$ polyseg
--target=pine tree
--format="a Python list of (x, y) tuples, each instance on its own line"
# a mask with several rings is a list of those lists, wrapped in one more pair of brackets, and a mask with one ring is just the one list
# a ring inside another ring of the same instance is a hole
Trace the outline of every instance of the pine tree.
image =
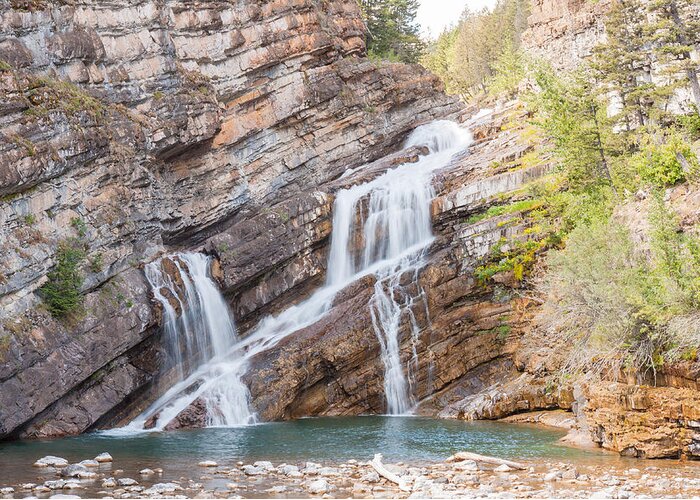
[[(649, 34), (655, 48), (654, 52), (661, 64), (667, 66), (666, 72), (669, 76), (671, 91), (687, 82), (690, 86), (695, 106), (700, 111), (700, 83), (698, 77), (698, 63), (692, 60), (691, 53), (696, 45), (700, 45), (700, 21), (692, 15), (693, 2), (689, 0), (653, 0), (649, 5), (649, 9), (655, 20), (649, 25)], [(678, 74), (685, 74), (686, 82), (677, 79)]]
[(394, 60), (410, 63), (414, 63), (418, 61), (424, 50), (424, 44), (419, 36), (420, 28), (416, 21), (419, 0), (358, 0), (368, 29), (367, 42), (367, 49), (371, 57)]
[(554, 149), (572, 186), (578, 188), (601, 182), (610, 182), (610, 156), (616, 154), (616, 150), (611, 139), (610, 128), (607, 124), (605, 108), (598, 100), (593, 89), (595, 84), (584, 69), (568, 78), (559, 78), (549, 66), (541, 66), (534, 71), (535, 81), (540, 90), (532, 96), (539, 117), (538, 123), (554, 141)]
[(607, 41), (594, 49), (594, 55), (591, 65), (598, 79), (603, 85), (604, 91), (616, 94), (620, 98), (621, 109), (617, 117), (619, 122), (629, 131), (639, 125), (647, 125), (658, 98), (655, 94), (655, 86), (651, 83), (650, 66), (650, 59), (645, 33), (646, 21), (646, 12), (639, 0), (616, 0), (606, 20)]

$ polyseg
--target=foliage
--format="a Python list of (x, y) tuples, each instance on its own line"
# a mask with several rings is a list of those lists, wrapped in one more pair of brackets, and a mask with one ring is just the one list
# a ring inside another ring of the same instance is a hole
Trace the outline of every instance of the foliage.
[(367, 43), (368, 55), (373, 59), (380, 59), (413, 63), (418, 61), (423, 52), (424, 44), (419, 36), (420, 26), (415, 22), (420, 0), (358, 0), (368, 29)]
[(473, 215), (466, 220), (466, 224), (474, 224), (480, 221), (503, 215), (532, 210), (541, 206), (542, 204), (542, 200), (534, 199), (527, 199), (504, 205), (495, 205), (490, 207), (483, 213)]
[(697, 237), (678, 231), (678, 225), (659, 197), (650, 219), (654, 230), (650, 252), (651, 258), (632, 241), (629, 229), (610, 218), (598, 220), (589, 225), (580, 225), (571, 232), (565, 249), (549, 253), (548, 272), (542, 284), (548, 298), (544, 306), (542, 318), (552, 336), (571, 346), (563, 371), (567, 373), (583, 373), (616, 377), (624, 369), (655, 370), (665, 362), (678, 359), (700, 343), (700, 317), (697, 313), (700, 288), (700, 242)]
[(611, 177), (609, 167), (610, 156), (618, 153), (610, 128), (606, 126), (605, 108), (596, 98), (592, 90), (593, 83), (585, 70), (560, 78), (548, 65), (540, 64), (533, 69), (533, 77), (539, 91), (531, 94), (528, 100), (538, 115), (534, 122), (543, 129), (553, 142), (553, 149), (568, 180), (574, 187), (583, 187), (603, 181), (609, 181)]
[(642, 180), (658, 187), (672, 186), (680, 182), (684, 182), (690, 174), (697, 171), (699, 167), (697, 157), (687, 142), (678, 134), (671, 131), (668, 137), (663, 137), (661, 144), (651, 135), (647, 135), (642, 138), (643, 145), (640, 151), (629, 160), (629, 164), (633, 172), (637, 172)]
[(504, 91), (510, 94), (520, 81), (523, 65), (522, 55), (519, 50), (521, 33), (526, 29), (530, 3), (526, 0), (499, 0), (492, 11), (484, 10), (477, 12), (465, 10), (457, 26), (445, 31), (429, 46), (428, 51), (421, 61), (423, 65), (438, 75), (445, 83), (448, 92), (461, 95), (465, 99), (472, 99), (490, 92), (496, 93)]
[(678, 127), (686, 133), (693, 139), (700, 139), (700, 114), (697, 107), (693, 107), (693, 112), (686, 115), (677, 116), (676, 120)]
[[(698, 81), (697, 64), (691, 57), (694, 47), (700, 44), (700, 21), (696, 16), (690, 15), (694, 0), (654, 0), (647, 5), (653, 19), (646, 28), (646, 33), (654, 48), (653, 52), (659, 63), (663, 68), (670, 81), (665, 86), (671, 91), (683, 84), (690, 84), (696, 108), (700, 106), (700, 85)], [(679, 80), (676, 76), (680, 73), (685, 73), (686, 81)]]
[(526, 76), (526, 63), (524, 54), (516, 47), (511, 39), (507, 38), (505, 42), (501, 53), (497, 59), (493, 64), (493, 69), (494, 75), (488, 83), (489, 93), (494, 96), (505, 95), (509, 98), (515, 98), (519, 86)]
[(85, 257), (85, 252), (81, 242), (76, 239), (69, 239), (60, 243), (56, 255), (56, 265), (47, 275), (48, 280), (40, 289), (40, 293), (51, 314), (59, 318), (63, 318), (79, 310), (82, 304), (83, 297), (80, 292), (83, 282), (83, 276), (79, 268)]
[(31, 79), (25, 93), (25, 97), (29, 106), (26, 113), (33, 116), (43, 117), (55, 110), (61, 111), (73, 119), (78, 113), (85, 113), (96, 121), (105, 116), (106, 109), (103, 103), (72, 83), (53, 79), (46, 77)]

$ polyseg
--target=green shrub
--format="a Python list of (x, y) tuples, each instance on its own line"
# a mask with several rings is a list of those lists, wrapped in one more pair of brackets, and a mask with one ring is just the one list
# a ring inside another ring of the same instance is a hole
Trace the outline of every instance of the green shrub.
[(659, 187), (671, 186), (686, 180), (689, 175), (697, 171), (699, 166), (697, 157), (688, 143), (678, 134), (672, 134), (661, 144), (656, 144), (652, 138), (643, 138), (643, 146), (640, 152), (634, 155), (629, 161), (633, 171), (637, 172), (643, 181)]
[(79, 237), (82, 238), (86, 236), (87, 232), (87, 226), (85, 222), (81, 219), (77, 217), (71, 219), (71, 225), (76, 231)]
[(60, 319), (80, 310), (82, 303), (83, 297), (80, 291), (83, 283), (83, 276), (79, 268), (85, 257), (85, 252), (79, 241), (71, 239), (60, 243), (56, 256), (56, 266), (47, 274), (48, 281), (40, 288), (40, 294), (52, 315)]
[(699, 113), (696, 107), (693, 112), (689, 114), (677, 117), (677, 122), (681, 129), (683, 130), (694, 139), (700, 139), (700, 111)]
[(666, 362), (680, 359), (700, 344), (700, 316), (697, 312), (700, 301), (700, 242), (695, 236), (681, 233), (667, 209), (660, 203), (649, 216), (653, 229), (650, 248), (646, 251), (633, 243), (628, 229), (611, 220), (601, 220), (589, 226), (579, 226), (571, 232), (565, 249), (549, 253), (548, 272), (541, 286), (547, 297), (541, 316), (542, 323), (554, 340), (571, 347), (563, 368), (564, 373), (617, 376), (623, 370), (645, 373), (650, 370), (655, 371)]

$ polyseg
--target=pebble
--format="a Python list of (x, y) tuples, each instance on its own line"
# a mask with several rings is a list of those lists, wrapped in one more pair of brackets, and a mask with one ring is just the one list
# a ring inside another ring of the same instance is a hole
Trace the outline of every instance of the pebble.
[(372, 483), (376, 483), (380, 481), (380, 477), (376, 471), (370, 471), (361, 477), (361, 480), (365, 482)]
[(315, 494), (320, 494), (325, 493), (329, 490), (329, 486), (328, 482), (324, 479), (319, 479), (312, 482), (308, 485), (308, 489), (310, 493)]
[(155, 474), (155, 471), (149, 468), (146, 468), (139, 471), (140, 476), (141, 475), (151, 475)]
[(282, 493), (286, 491), (287, 491), (287, 487), (283, 485), (279, 485), (268, 489), (267, 492), (276, 493)]
[(95, 461), (99, 463), (108, 463), (113, 461), (113, 457), (108, 453), (107, 452), (103, 452), (98, 455), (94, 458)]
[(37, 486), (35, 483), (24, 483), (19, 486), (21, 490), (31, 490)]
[(50, 496), (51, 499), (80, 499), (80, 497), (75, 495), (57, 494)]
[(546, 474), (543, 479), (547, 482), (551, 482), (560, 480), (562, 478), (563, 474), (561, 471), (555, 470)]
[(14, 488), (10, 487), (2, 487), (4, 488), (0, 488), (0, 494), (5, 495), (10, 495), (14, 493)]
[(82, 461), (78, 463), (86, 467), (99, 467), (99, 462), (95, 460), (82, 460)]
[(88, 472), (88, 468), (83, 465), (79, 464), (71, 464), (64, 468), (60, 472), (61, 477), (77, 477), (82, 472)]
[(102, 487), (105, 488), (115, 488), (117, 485), (117, 481), (113, 478), (109, 477), (111, 478), (107, 478), (102, 481)]
[(44, 486), (52, 490), (58, 489), (62, 489), (65, 483), (65, 480), (50, 480), (44, 482)]
[(210, 460), (205, 460), (207, 461), (202, 461), (197, 464), (201, 467), (216, 467), (218, 466), (217, 462)]
[(63, 489), (82, 489), (85, 487), (77, 480), (67, 480), (63, 486)]
[(459, 462), (455, 463), (453, 467), (458, 470), (465, 471), (479, 471), (479, 466), (475, 461), (471, 460), (466, 460)]
[(63, 467), (69, 464), (68, 460), (63, 458), (49, 455), (42, 458), (36, 461), (32, 466), (39, 467)]
[(155, 494), (171, 493), (184, 489), (179, 485), (175, 483), (169, 482), (167, 483), (158, 483), (153, 485), (149, 488), (143, 491), (143, 493), (148, 495)]
[(266, 471), (273, 471), (275, 468), (271, 462), (269, 461), (257, 461), (252, 464), (256, 467), (257, 467)]
[(292, 476), (296, 474), (300, 476), (301, 476), (301, 474), (298, 467), (293, 465), (288, 465), (284, 464), (286, 465), (281, 466), (278, 468), (279, 472), (287, 476)]
[(249, 476), (260, 475), (264, 473), (265, 471), (261, 468), (257, 467), (253, 465), (244, 465), (242, 468), (244, 473)]
[(509, 472), (513, 470), (512, 468), (505, 464), (501, 464), (503, 465), (500, 465), (493, 470), (496, 472)]
[(117, 480), (118, 485), (121, 486), (131, 486), (136, 485), (139, 483), (135, 480), (127, 477), (128, 478), (121, 478)]

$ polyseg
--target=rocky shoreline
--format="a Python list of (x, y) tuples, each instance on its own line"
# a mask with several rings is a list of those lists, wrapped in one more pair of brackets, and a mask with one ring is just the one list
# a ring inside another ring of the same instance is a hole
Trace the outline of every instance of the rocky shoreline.
[(0, 496), (7, 498), (287, 498), (307, 497), (328, 498), (549, 498), (553, 497), (582, 498), (687, 498), (700, 495), (700, 463), (672, 461), (655, 462), (594, 454), (584, 460), (506, 462), (499, 465), (487, 461), (464, 459), (458, 454), (439, 462), (407, 463), (401, 462), (380, 464), (386, 475), (396, 478), (398, 482), (391, 481), (379, 474), (375, 464), (369, 461), (351, 460), (323, 464), (311, 462), (289, 463), (227, 461), (223, 463), (207, 460), (191, 465), (191, 475), (173, 479), (161, 468), (143, 468), (136, 474), (130, 474), (119, 468), (120, 464), (107, 453), (72, 464), (60, 457), (48, 456), (37, 460), (32, 471), (37, 477), (36, 482), (8, 483), (6, 477), (0, 485)]

